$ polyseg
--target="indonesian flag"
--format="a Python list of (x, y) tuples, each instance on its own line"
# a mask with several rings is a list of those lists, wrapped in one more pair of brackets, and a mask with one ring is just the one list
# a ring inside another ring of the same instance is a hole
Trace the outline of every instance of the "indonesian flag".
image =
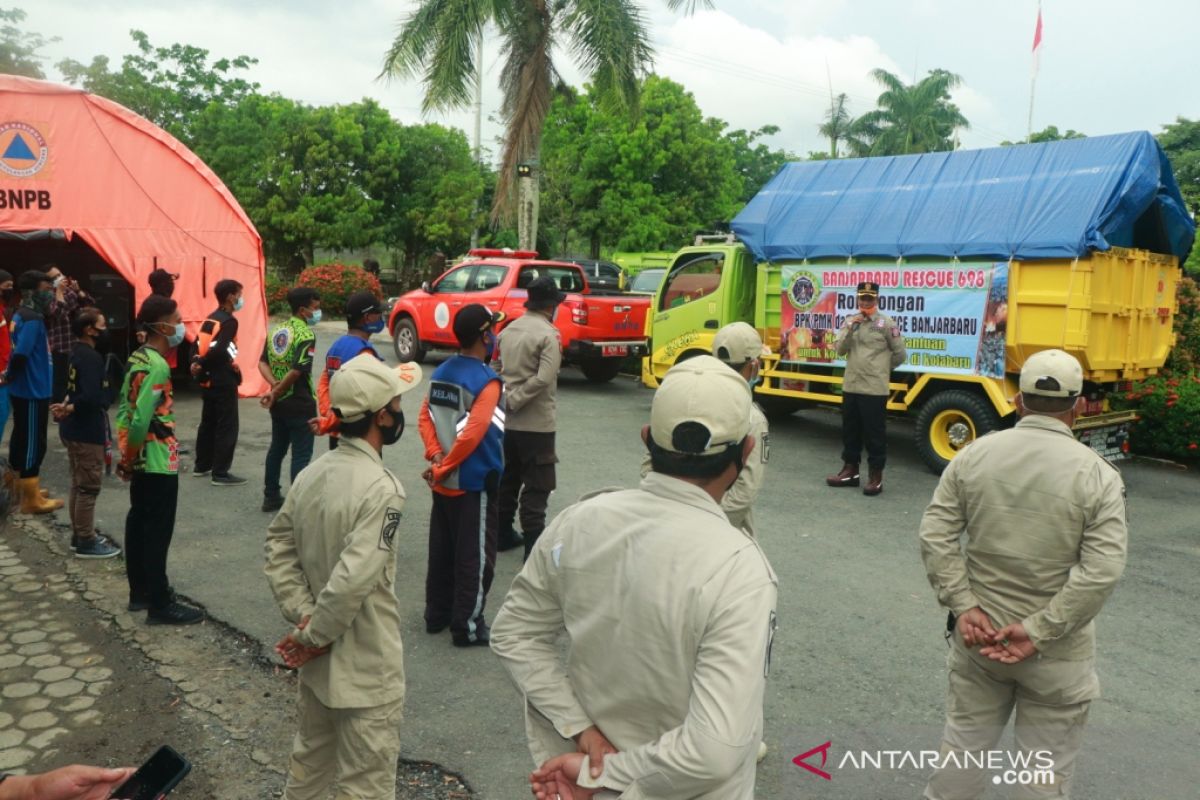
[(1043, 35), (1043, 23), (1040, 3), (1039, 3), (1037, 19), (1033, 41), (1032, 50), (1032, 57), (1033, 55), (1032, 66), (1033, 74), (1036, 76), (1039, 67), (1041, 47)]

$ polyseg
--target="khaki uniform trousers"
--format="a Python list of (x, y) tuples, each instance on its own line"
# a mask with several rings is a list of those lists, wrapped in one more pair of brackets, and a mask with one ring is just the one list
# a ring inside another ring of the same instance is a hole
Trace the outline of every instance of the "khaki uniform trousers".
[[(1014, 728), (1016, 751), (1029, 754), (1047, 750), (1053, 760), (1054, 781), (1048, 785), (1013, 786), (1013, 796), (1021, 798), (1068, 798), (1076, 758), (1079, 751), (1091, 701), (1099, 696), (1099, 684), (1092, 659), (1071, 661), (1033, 656), (1018, 664), (1008, 665), (992, 661), (965, 647), (956, 633), (947, 659), (949, 672), (946, 721), (941, 748), (942, 754), (995, 750), (1005, 726), (1015, 706), (1016, 716)], [(972, 768), (957, 769), (952, 765), (934, 772), (923, 795), (929, 800), (965, 800), (980, 797), (996, 775)], [(1044, 769), (1037, 759), (1031, 756), (1029, 770)], [(1006, 756), (1005, 769), (1022, 769), (1010, 766)]]
[(379, 706), (360, 708), (327, 708), (302, 681), (299, 686), (299, 728), (293, 745), (284, 800), (326, 800), (333, 788), (335, 800), (395, 800), (397, 765), (400, 749), (400, 729), (403, 699)]

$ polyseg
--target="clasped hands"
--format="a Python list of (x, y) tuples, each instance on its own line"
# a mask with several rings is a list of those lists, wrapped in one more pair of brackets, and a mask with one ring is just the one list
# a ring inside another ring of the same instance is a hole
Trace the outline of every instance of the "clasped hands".
[[(288, 668), (298, 668), (315, 658), (329, 652), (329, 646), (313, 647), (305, 645), (295, 639), (293, 633), (289, 633), (278, 642), (274, 648)], [(302, 631), (309, 623), (311, 616), (304, 616), (296, 627)]]
[(1023, 625), (1019, 623), (1012, 624), (997, 630), (986, 613), (980, 607), (973, 607), (957, 617), (956, 627), (966, 647), (980, 647), (980, 654), (992, 660), (1007, 664), (1016, 664), (1036, 653), (1036, 649)]
[(596, 779), (603, 772), (603, 757), (618, 752), (600, 730), (593, 725), (574, 737), (578, 750), (574, 753), (565, 754), (548, 760), (529, 776), (532, 795), (539, 800), (589, 800), (600, 789), (590, 789), (579, 786), (578, 782), (583, 763), (586, 755), (591, 777)]

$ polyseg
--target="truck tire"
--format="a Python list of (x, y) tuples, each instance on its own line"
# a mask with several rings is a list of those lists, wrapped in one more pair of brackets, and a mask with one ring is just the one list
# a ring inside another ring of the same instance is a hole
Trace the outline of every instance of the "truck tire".
[(596, 358), (581, 361), (579, 365), (584, 376), (589, 382), (600, 384), (610, 382), (619, 374), (622, 364), (622, 360), (617, 358)]
[(411, 318), (404, 317), (397, 322), (394, 330), (393, 343), (396, 356), (399, 362), (423, 362), (426, 353), (421, 345), (415, 324)]
[(797, 398), (759, 394), (755, 393), (754, 399), (759, 405), (763, 412), (769, 420), (783, 419), (790, 416), (797, 411), (808, 407), (812, 407), (813, 403)]
[(989, 402), (978, 394), (961, 390), (944, 390), (936, 394), (923, 404), (917, 416), (915, 437), (917, 449), (928, 466), (936, 474), (940, 474), (960, 450), (972, 441), (1001, 427), (999, 416)]

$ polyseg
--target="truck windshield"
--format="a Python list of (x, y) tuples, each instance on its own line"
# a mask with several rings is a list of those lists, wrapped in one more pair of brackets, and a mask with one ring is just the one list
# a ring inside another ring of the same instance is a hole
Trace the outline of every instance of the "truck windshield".
[(719, 287), (725, 261), (724, 254), (691, 254), (682, 258), (672, 269), (661, 291), (659, 309), (664, 310), (689, 303), (714, 293)]

